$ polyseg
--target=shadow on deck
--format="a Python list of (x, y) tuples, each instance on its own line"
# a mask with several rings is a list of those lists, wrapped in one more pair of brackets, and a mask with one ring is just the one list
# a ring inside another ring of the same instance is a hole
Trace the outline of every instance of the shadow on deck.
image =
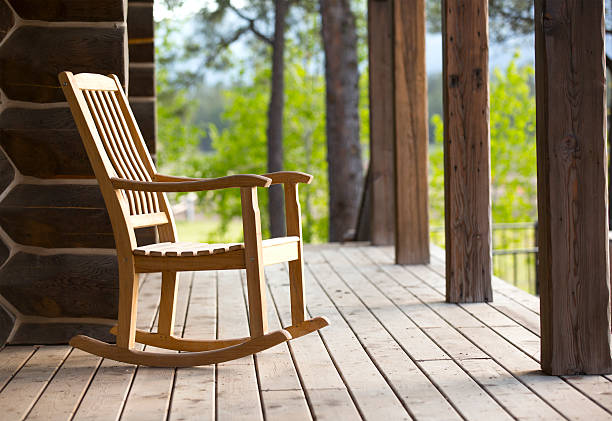
[[(256, 355), (215, 366), (180, 369), (162, 369), (139, 367), (103, 360), (66, 346), (9, 346), (0, 351), (0, 413), (5, 420), (32, 419), (57, 420), (107, 419), (142, 420), (166, 419), (289, 420), (350, 420), (362, 418), (372, 420), (427, 419), (435, 420), (572, 419), (612, 419), (612, 377), (600, 376), (553, 377), (539, 372), (539, 299), (500, 280), (494, 280), (494, 303), (457, 305), (444, 303), (444, 266), (440, 251), (434, 248), (431, 266), (394, 266), (392, 248), (330, 245), (306, 246), (307, 307), (310, 314), (327, 316), (332, 324), (320, 332), (291, 341)], [(248, 335), (244, 274), (238, 271), (186, 273), (181, 278), (176, 331), (188, 336), (235, 337)], [(266, 269), (269, 291), (269, 321), (271, 330), (290, 323), (288, 281), (285, 267), (278, 265)], [(141, 281), (138, 327), (154, 329), (161, 278), (151, 274)]]

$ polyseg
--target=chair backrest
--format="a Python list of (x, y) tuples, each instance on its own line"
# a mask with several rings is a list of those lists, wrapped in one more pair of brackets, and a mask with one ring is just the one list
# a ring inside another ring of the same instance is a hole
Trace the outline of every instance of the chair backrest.
[(84, 73), (74, 75), (70, 72), (62, 72), (59, 76), (60, 81), (106, 203), (112, 223), (118, 250), (129, 247), (131, 252), (136, 246), (134, 228), (157, 226), (161, 241), (176, 241), (176, 232), (166, 195), (162, 193), (142, 192), (113, 189), (110, 177), (141, 181), (153, 181), (156, 170), (117, 76), (113, 75), (108, 76)]

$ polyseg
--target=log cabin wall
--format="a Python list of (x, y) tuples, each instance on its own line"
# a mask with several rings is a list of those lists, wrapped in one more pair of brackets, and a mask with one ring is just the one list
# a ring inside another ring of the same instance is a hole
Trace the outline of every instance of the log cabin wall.
[[(107, 329), (116, 322), (118, 291), (117, 267), (110, 221), (75, 125), (57, 79), (59, 71), (114, 73), (127, 85), (128, 79), (127, 0), (0, 0), (0, 343), (63, 343), (78, 331), (112, 341)], [(150, 145), (154, 145), (154, 100), (148, 99), (147, 109), (139, 110), (139, 120), (152, 122), (153, 127), (143, 131)], [(143, 242), (151, 240), (151, 231), (140, 237)], [(139, 92), (152, 97), (152, 89)], [(152, 64), (152, 51), (146, 60)], [(149, 64), (149, 80), (153, 81)]]

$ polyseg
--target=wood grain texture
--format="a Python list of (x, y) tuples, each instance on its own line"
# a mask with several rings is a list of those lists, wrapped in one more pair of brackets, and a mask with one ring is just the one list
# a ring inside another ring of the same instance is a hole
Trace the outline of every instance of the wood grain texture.
[(465, 2), (457, 0), (444, 0), (442, 8), (443, 21), (444, 115), (445, 213), (447, 302), (479, 302), (492, 300), (491, 275), (491, 209), (490, 186), (489, 80), (488, 63), (488, 2), (484, 0)]
[[(7, 158), (3, 151), (0, 150), (0, 193), (4, 191), (10, 184), (13, 180), (15, 176), (15, 172), (13, 167), (11, 163)], [(0, 251), (0, 257), (2, 254)]]
[(606, 125), (606, 75), (604, 55), (604, 1), (581, 2), (558, 0), (537, 0), (535, 16), (544, 16), (543, 20), (536, 20), (537, 151), (538, 159), (539, 270), (541, 299), (542, 369), (551, 374), (611, 373), (612, 369), (610, 353), (610, 283), (608, 247)]
[(13, 328), (15, 321), (15, 316), (7, 309), (4, 306), (0, 305), (0, 347), (2, 347), (6, 342)]
[(48, 317), (98, 317), (112, 319), (117, 317), (117, 266), (115, 257), (103, 255), (82, 255), (60, 254), (44, 256), (18, 252), (0, 270), (0, 293), (24, 314)]
[(128, 38), (141, 40), (144, 39), (153, 39), (154, 33), (153, 4), (128, 4), (128, 11), (127, 21), (128, 33)]
[(104, 74), (115, 73), (123, 81), (127, 73), (127, 60), (123, 48), (127, 49), (124, 25), (113, 28), (73, 28), (22, 26), (16, 30), (0, 49), (0, 86), (10, 99), (42, 103), (66, 101), (56, 76), (62, 70), (69, 69), (74, 72), (92, 72)]
[(144, 43), (135, 41), (133, 39), (131, 43), (128, 39), (128, 46), (130, 63), (150, 63), (154, 62), (155, 56), (155, 49), (153, 41)]
[(87, 185), (37, 185), (23, 184), (15, 187), (0, 204), (0, 224), (13, 240), (21, 244), (49, 248), (81, 247), (104, 248), (114, 248), (114, 242), (110, 221), (98, 187)]
[(0, 42), (2, 41), (14, 24), (15, 20), (14, 15), (12, 11), (5, 2), (0, 2)]
[(20, 0), (7, 0), (22, 19), (48, 21), (56, 22), (63, 21), (96, 22), (123, 22), (125, 19), (123, 0), (30, 0), (26, 1)]
[(369, 79), (370, 83), (370, 157), (371, 197), (367, 200), (371, 202), (370, 237), (373, 245), (390, 245), (395, 243), (395, 156), (394, 81), (394, 62), (393, 47), (394, 43), (393, 22), (393, 8), (394, 0), (379, 1), (375, 0), (368, 0), (368, 7)]
[(394, 3), (394, 38), (395, 122), (396, 212), (396, 264), (421, 264), (429, 262), (428, 179), (427, 169), (428, 163), (427, 80), (425, 58), (425, 43), (426, 25), (424, 0), (409, 2), (399, 0)]
[[(86, 323), (68, 323), (54, 322), (48, 323), (43, 321), (39, 322), (34, 322), (21, 323), (16, 330), (10, 341), (10, 345), (37, 345), (43, 343), (48, 345), (67, 344), (72, 337), (77, 334), (85, 334), (97, 339), (111, 342), (115, 342), (115, 337), (109, 333), (110, 327), (108, 324)], [(88, 297), (93, 301), (97, 297)], [(112, 318), (117, 318), (115, 314)]]
[(155, 67), (137, 67), (131, 66), (129, 70), (129, 94), (130, 98), (137, 97), (155, 97)]
[(156, 108), (155, 100), (139, 101), (140, 102), (131, 101), (130, 106), (143, 137), (149, 153), (155, 154), (156, 148), (155, 140), (157, 135)]

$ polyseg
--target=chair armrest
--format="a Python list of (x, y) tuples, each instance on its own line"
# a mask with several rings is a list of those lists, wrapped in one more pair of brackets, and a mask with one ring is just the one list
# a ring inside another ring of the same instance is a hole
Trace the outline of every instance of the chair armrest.
[(272, 180), (271, 184), (296, 183), (301, 183), (310, 184), (313, 178), (313, 176), (309, 174), (301, 172), (293, 171), (282, 171), (278, 172), (275, 172), (262, 175)]
[(156, 181), (150, 182), (130, 180), (112, 177), (110, 180), (113, 188), (127, 190), (151, 192), (189, 192), (213, 190), (228, 188), (253, 187), (268, 187), (271, 183), (271, 179), (263, 176), (246, 174), (248, 175), (234, 175), (212, 179), (187, 179), (187, 181), (180, 181), (160, 182)]

